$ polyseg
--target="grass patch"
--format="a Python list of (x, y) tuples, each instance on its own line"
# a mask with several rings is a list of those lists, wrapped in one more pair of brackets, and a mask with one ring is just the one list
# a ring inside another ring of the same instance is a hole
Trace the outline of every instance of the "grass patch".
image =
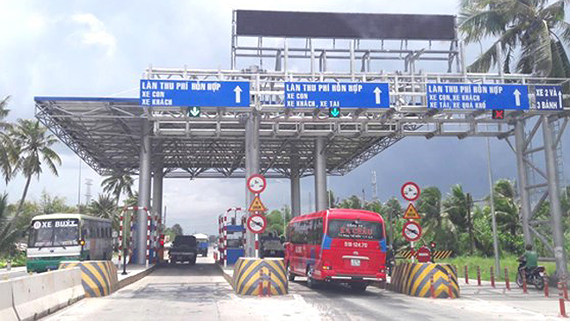
[[(438, 263), (448, 263), (456, 266), (460, 280), (464, 280), (465, 275), (464, 272), (464, 267), (467, 266), (470, 279), (477, 279), (477, 267), (479, 267), (481, 271), (481, 280), (490, 281), (490, 270), (495, 264), (494, 258), (490, 257), (461, 256), (458, 257), (435, 261)], [(505, 268), (507, 268), (510, 282), (513, 283), (516, 281), (516, 277), (517, 269), (519, 264), (516, 256), (507, 256), (500, 259), (500, 268), (501, 270), (498, 276), (495, 276), (495, 281), (504, 280)], [(554, 262), (539, 262), (539, 265), (544, 266), (549, 276), (555, 274), (556, 266)]]

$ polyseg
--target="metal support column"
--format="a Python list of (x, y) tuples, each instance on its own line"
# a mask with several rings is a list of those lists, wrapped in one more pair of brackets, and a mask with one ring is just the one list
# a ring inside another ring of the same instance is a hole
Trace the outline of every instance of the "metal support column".
[(300, 183), (299, 160), (299, 156), (297, 151), (292, 151), (291, 158), (291, 170), (290, 168), (291, 173), (290, 177), (291, 191), (291, 214), (293, 218), (301, 214), (300, 193)]
[(154, 167), (153, 184), (153, 189), (152, 206), (153, 212), (157, 214), (157, 216), (161, 218), (162, 223), (162, 217), (163, 183), (163, 161), (161, 157), (160, 159)]
[[(259, 173), (259, 126), (260, 120), (256, 110), (254, 110), (249, 116), (246, 121), (245, 132), (246, 136), (245, 145), (245, 151), (246, 179), (253, 174)], [(248, 257), (255, 257), (255, 238), (253, 233), (251, 233), (246, 227), (246, 242), (245, 255)], [(255, 195), (246, 188), (246, 207), (247, 209), (252, 202)], [(244, 181), (244, 187), (246, 185)]]
[(531, 212), (530, 198), (528, 190), (528, 180), (527, 173), (525, 169), (524, 158), (525, 145), (524, 124), (524, 120), (517, 120), (515, 127), (515, 137), (516, 153), (518, 176), (518, 187), (521, 200), (521, 212), (523, 235), (525, 245), (532, 244), (532, 237), (529, 224)]
[(550, 209), (552, 229), (554, 248), (554, 254), (556, 262), (556, 273), (559, 278), (565, 279), (568, 274), (566, 262), (565, 243), (563, 227), (562, 213), (559, 195), (558, 177), (555, 151), (556, 149), (556, 145), (553, 134), (553, 125), (549, 119), (549, 117), (543, 117), (542, 123), (546, 166), (548, 181), (548, 191), (550, 203)]
[(327, 191), (326, 168), (326, 164), (325, 137), (318, 137), (315, 141), (315, 161), (314, 165), (315, 185), (315, 191), (316, 211), (320, 211), (328, 209)]
[(136, 264), (145, 264), (146, 259), (147, 239), (147, 211), (143, 210), (143, 208), (150, 208), (151, 173), (151, 155), (150, 126), (148, 120), (143, 120), (143, 135), (141, 139), (140, 161), (139, 174), (139, 190), (138, 207), (140, 208), (137, 213), (137, 224), (135, 240), (136, 256)]

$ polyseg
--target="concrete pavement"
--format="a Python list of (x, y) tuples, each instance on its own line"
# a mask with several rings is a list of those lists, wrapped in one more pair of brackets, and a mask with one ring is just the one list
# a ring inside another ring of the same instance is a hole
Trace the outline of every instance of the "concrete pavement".
[(66, 309), (46, 318), (46, 320), (135, 320), (272, 320), (458, 320), (540, 320), (557, 319), (556, 298), (544, 299), (537, 292), (523, 298), (517, 293), (503, 294), (501, 289), (474, 288), (462, 286), (462, 298), (453, 300), (441, 299), (437, 300), (412, 297), (377, 288), (371, 287), (364, 293), (355, 293), (340, 285), (328, 285), (313, 289), (308, 288), (303, 277), (290, 284), (290, 295), (268, 298), (236, 296), (211, 257), (205, 258), (199, 257), (196, 266), (178, 264), (161, 266), (145, 278), (122, 289), (110, 296), (102, 298), (85, 299)]
[(110, 320), (226, 320), (242, 319), (246, 320), (267, 320), (281, 319), (300, 320), (307, 318), (314, 320), (319, 318), (318, 310), (310, 306), (299, 297), (290, 296), (286, 297), (262, 299), (236, 296), (230, 286), (225, 280), (211, 257), (205, 258), (198, 257), (197, 265), (193, 266), (179, 264), (162, 266), (143, 279), (120, 290), (110, 296), (101, 298), (85, 299), (62, 311), (46, 318), (46, 320), (95, 320), (99, 321)]

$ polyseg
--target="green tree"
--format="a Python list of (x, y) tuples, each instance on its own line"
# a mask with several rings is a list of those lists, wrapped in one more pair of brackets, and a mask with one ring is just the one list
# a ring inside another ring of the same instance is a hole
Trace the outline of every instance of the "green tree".
[(111, 220), (115, 230), (118, 230), (119, 226), (119, 218), (115, 200), (111, 195), (106, 193), (102, 194), (99, 194), (97, 200), (94, 200), (89, 204), (88, 211), (91, 215)]
[(451, 221), (448, 214), (444, 210), (442, 202), (442, 195), (440, 190), (436, 187), (428, 187), (423, 189), (420, 197), (417, 202), (417, 207), (418, 211), (422, 216), (423, 238), (424, 242), (435, 241), (438, 248), (443, 249), (457, 251), (459, 250), (455, 225)]
[(14, 244), (21, 234), (22, 230), (18, 228), (16, 222), (16, 218), (9, 214), (7, 198), (7, 194), (3, 194), (0, 198), (0, 255), (3, 255), (12, 253), (14, 249)]
[[(384, 210), (384, 214), (383, 216), (386, 222), (386, 228), (388, 236), (388, 243), (393, 246), (394, 249), (398, 248), (405, 243), (402, 238), (396, 238), (393, 236), (397, 235), (398, 228), (394, 226), (394, 221), (399, 222), (403, 214), (403, 209), (400, 203), (397, 198), (393, 197), (387, 201), (383, 208)], [(395, 239), (399, 239), (399, 242), (395, 243)]]
[(509, 73), (512, 64), (517, 54), (516, 71), (522, 73), (553, 77), (570, 77), (570, 64), (562, 41), (567, 43), (570, 39), (570, 24), (565, 21), (565, 0), (551, 2), (546, 0), (460, 0), (459, 29), (464, 34), (466, 43), (476, 43), (488, 38), (493, 38), (496, 42), (468, 67), (469, 71), (486, 72), (498, 61), (497, 43), (499, 44), (504, 57), (503, 66), (505, 72)]
[(126, 207), (130, 207), (137, 206), (138, 204), (138, 192), (134, 192), (133, 194), (123, 201), (124, 206)]
[(461, 185), (458, 184), (453, 186), (451, 192), (445, 200), (443, 201), (444, 211), (447, 215), (459, 233), (468, 232), (468, 247), (471, 254), (473, 254), (476, 248), (473, 230), (473, 221), (471, 216), (471, 212), (473, 203), (472, 196), (468, 193), (464, 193)]
[(11, 137), (9, 134), (9, 129), (11, 128), (11, 124), (4, 121), (5, 117), (7, 117), (10, 110), (6, 108), (9, 100), (11, 96), (6, 96), (4, 99), (0, 100), (0, 170), (3, 177), (7, 184), (13, 176), (13, 171), (12, 167), (16, 156), (14, 148)]
[(44, 190), (41, 195), (39, 204), (40, 212), (44, 214), (61, 213), (72, 213), (76, 212), (76, 208), (69, 206), (65, 203), (65, 199), (57, 196), (54, 197), (50, 195)]
[(354, 195), (353, 195), (348, 198), (349, 199), (344, 199), (338, 206), (338, 207), (343, 208), (360, 209), (364, 207), (363, 206), (362, 202), (358, 196)]
[(174, 224), (171, 229), (173, 233), (175, 236), (178, 235), (183, 235), (183, 231), (182, 227), (178, 224)]
[(61, 165), (61, 160), (57, 153), (51, 147), (58, 141), (55, 137), (47, 132), (47, 128), (40, 125), (39, 121), (19, 119), (17, 124), (11, 128), (11, 135), (13, 139), (15, 152), (19, 155), (13, 169), (13, 173), (22, 172), (26, 180), (24, 190), (15, 215), (19, 215), (27, 194), (31, 179), (35, 175), (38, 179), (42, 171), (42, 165), (46, 165), (51, 172), (58, 176), (57, 166)]
[(124, 194), (129, 198), (133, 197), (133, 193), (132, 188), (134, 182), (132, 177), (128, 173), (120, 172), (115, 172), (110, 176), (104, 179), (101, 184), (104, 192), (111, 193), (115, 198), (115, 203), (117, 207), (119, 203), (120, 196)]

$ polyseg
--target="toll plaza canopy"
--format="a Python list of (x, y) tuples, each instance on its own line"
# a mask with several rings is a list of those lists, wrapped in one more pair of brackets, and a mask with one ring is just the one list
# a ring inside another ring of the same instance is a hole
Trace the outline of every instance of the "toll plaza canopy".
[[(167, 177), (244, 177), (245, 161), (245, 120), (247, 109), (239, 112), (217, 108), (202, 108), (200, 118), (189, 117), (185, 108), (174, 108), (176, 110), (151, 112), (139, 104), (139, 99), (112, 98), (36, 97), (36, 117), (99, 174), (106, 175), (116, 172), (138, 173), (143, 123), (145, 119), (155, 120), (151, 123), (152, 139), (152, 164), (161, 159)], [(306, 176), (312, 173), (314, 150), (314, 134), (302, 135), (297, 124), (282, 123), (277, 133), (274, 126), (278, 123), (269, 118), (261, 121), (260, 136), (260, 167), (269, 178), (288, 177), (291, 154), (298, 155), (301, 175)], [(307, 130), (317, 132), (321, 136), (331, 136), (327, 148), (329, 155), (327, 161), (327, 171), (331, 174), (341, 174), (357, 166), (361, 161), (359, 157), (366, 157), (372, 148), (376, 153), (396, 142), (400, 138), (374, 137), (351, 134), (332, 137), (329, 124), (317, 124), (306, 124)], [(266, 126), (265, 121), (275, 123)]]
[[(300, 215), (300, 176), (315, 175), (315, 210), (328, 209), (326, 175), (344, 175), (406, 136), (435, 137), (493, 137), (505, 140), (516, 154), (523, 234), (526, 244), (532, 244), (533, 236), (542, 241), (556, 259), (558, 275), (567, 275), (565, 252), (555, 254), (555, 249), (565, 249), (559, 193), (561, 137), (570, 119), (568, 79), (503, 73), (503, 59), (497, 58), (497, 73), (469, 73), (453, 16), (283, 12), (238, 10), (233, 12), (230, 66), (228, 70), (149, 67), (144, 74), (139, 99), (103, 98), (35, 97), (36, 117), (102, 176), (121, 171), (139, 175), (139, 208), (150, 208), (151, 175), (153, 182), (153, 211), (162, 211), (162, 177), (245, 177), (259, 172), (270, 178), (290, 178), (292, 215)], [(145, 263), (146, 225), (140, 224), (136, 233), (137, 263)], [(537, 213), (547, 198), (551, 205), (551, 219), (538, 218)], [(248, 231), (246, 256), (254, 256), (254, 235)], [(535, 153), (544, 153), (544, 164), (533, 161)], [(246, 190), (246, 203), (251, 205), (254, 195)], [(139, 209), (138, 220), (146, 220), (148, 215)], [(427, 64), (436, 73), (419, 70)]]

